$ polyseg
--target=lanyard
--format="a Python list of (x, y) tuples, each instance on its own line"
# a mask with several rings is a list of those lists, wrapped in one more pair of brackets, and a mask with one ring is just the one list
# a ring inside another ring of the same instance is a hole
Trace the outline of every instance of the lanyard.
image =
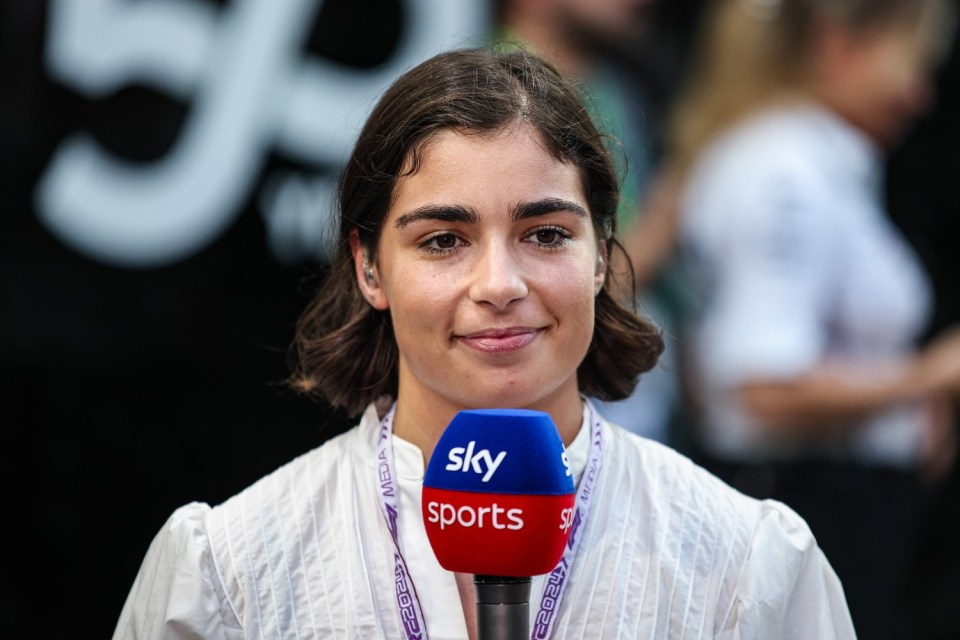
[[(380, 488), (380, 507), (393, 541), (395, 562), (394, 579), (397, 604), (408, 640), (427, 640), (427, 634), (422, 609), (400, 548), (398, 520), (399, 512), (399, 493), (391, 438), (396, 405), (395, 403), (381, 422), (377, 442), (377, 483)], [(580, 533), (589, 512), (589, 506), (600, 471), (602, 455), (602, 421), (590, 401), (585, 401), (589, 411), (589, 423), (591, 428), (588, 460), (575, 497), (575, 510), (569, 538), (560, 562), (548, 576), (531, 634), (532, 639), (541, 640), (549, 636), (582, 537)]]
[(402, 555), (399, 540), (398, 518), (399, 512), (399, 488), (395, 480), (396, 475), (391, 436), (396, 403), (390, 410), (381, 422), (377, 445), (377, 480), (380, 487), (380, 505), (394, 544), (394, 554), (395, 562), (394, 579), (397, 603), (408, 640), (426, 640), (427, 636), (422, 610), (411, 578)]

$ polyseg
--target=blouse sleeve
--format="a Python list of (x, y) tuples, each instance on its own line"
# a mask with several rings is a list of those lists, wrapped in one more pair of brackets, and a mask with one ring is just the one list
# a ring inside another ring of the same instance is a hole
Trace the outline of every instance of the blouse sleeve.
[(737, 596), (722, 632), (717, 636), (719, 640), (763, 640), (773, 638), (785, 640), (855, 640), (856, 636), (840, 582), (805, 522), (794, 512), (780, 502), (764, 501), (762, 508), (762, 516), (752, 541), (750, 550), (738, 577)]
[(210, 508), (207, 504), (193, 503), (177, 509), (151, 543), (122, 611), (112, 640), (150, 640), (154, 639), (179, 640), (203, 638), (209, 640), (240, 640), (243, 635), (233, 609), (226, 596), (212, 554), (204, 522)]

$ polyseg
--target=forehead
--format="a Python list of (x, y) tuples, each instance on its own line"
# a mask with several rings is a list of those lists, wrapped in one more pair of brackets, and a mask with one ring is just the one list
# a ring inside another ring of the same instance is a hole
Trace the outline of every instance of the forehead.
[[(396, 184), (389, 218), (409, 206), (416, 206), (424, 201), (454, 201), (494, 207), (501, 202), (508, 202), (512, 206), (521, 201), (552, 197), (572, 199), (588, 209), (584, 185), (579, 168), (572, 164), (558, 160), (548, 149), (537, 130), (530, 125), (518, 124), (493, 132), (444, 130), (431, 137), (420, 149), (418, 164), (414, 171), (399, 178)], [(412, 162), (408, 159), (408, 171)]]

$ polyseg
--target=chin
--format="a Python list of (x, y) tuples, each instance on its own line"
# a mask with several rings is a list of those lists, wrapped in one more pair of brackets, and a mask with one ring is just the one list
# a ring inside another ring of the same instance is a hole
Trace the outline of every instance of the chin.
[[(478, 390), (473, 390), (467, 395), (470, 399), (469, 404), (476, 408), (530, 408), (542, 404), (557, 392), (544, 392), (543, 385), (537, 385), (534, 389), (533, 385), (507, 385)], [(557, 390), (561, 389), (563, 385), (557, 385)]]
[(463, 404), (471, 408), (524, 408), (536, 402), (536, 399), (529, 393), (518, 392), (517, 390), (510, 389), (506, 390), (499, 390), (479, 391), (471, 393)]

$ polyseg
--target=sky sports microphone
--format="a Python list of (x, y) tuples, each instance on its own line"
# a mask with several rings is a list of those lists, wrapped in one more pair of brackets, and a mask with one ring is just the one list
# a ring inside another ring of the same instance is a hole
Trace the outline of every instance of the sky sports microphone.
[(561, 559), (573, 519), (575, 489), (564, 446), (550, 415), (537, 411), (505, 409), (459, 411), (440, 438), (425, 472), (422, 506), (426, 532), (440, 565), (450, 571), (475, 574), (478, 632), (480, 638), (529, 638), (530, 576), (550, 573)]

